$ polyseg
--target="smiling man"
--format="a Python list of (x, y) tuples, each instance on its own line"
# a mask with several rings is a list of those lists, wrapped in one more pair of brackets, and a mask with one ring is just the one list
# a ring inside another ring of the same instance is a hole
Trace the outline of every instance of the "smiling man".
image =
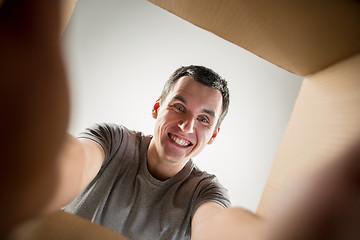
[[(154, 137), (150, 144), (148, 151), (150, 170), (154, 170), (154, 174), (161, 179), (165, 179), (171, 177), (181, 170), (190, 159), (200, 153), (205, 146), (213, 142), (219, 131), (218, 121), (222, 112), (222, 96), (219, 90), (207, 86), (193, 79), (193, 77), (185, 75), (175, 80), (174, 85), (164, 91), (160, 99), (155, 104), (153, 110), (153, 116), (156, 120)], [(201, 67), (190, 66), (192, 67), (178, 69), (180, 70), (174, 74), (190, 72), (211, 71)], [(159, 175), (156, 174), (155, 166), (160, 167)]]
[[(166, 83), (159, 100), (155, 102), (151, 115), (156, 119), (153, 136), (145, 136), (139, 132), (132, 131), (123, 126), (115, 124), (100, 124), (88, 129), (77, 139), (70, 137), (71, 143), (64, 150), (65, 158), (82, 162), (78, 171), (82, 173), (74, 194), (85, 187), (81, 194), (64, 209), (67, 211), (76, 214), (107, 227), (132, 239), (190, 239), (191, 235), (208, 216), (228, 207), (230, 203), (226, 190), (217, 180), (215, 176), (199, 170), (191, 159), (199, 154), (207, 144), (211, 144), (218, 134), (220, 125), (228, 110), (229, 100), (229, 93), (226, 81), (210, 69), (202, 66), (179, 67)], [(70, 155), (75, 153), (83, 153), (75, 157)], [(60, 199), (66, 194), (59, 194)]]

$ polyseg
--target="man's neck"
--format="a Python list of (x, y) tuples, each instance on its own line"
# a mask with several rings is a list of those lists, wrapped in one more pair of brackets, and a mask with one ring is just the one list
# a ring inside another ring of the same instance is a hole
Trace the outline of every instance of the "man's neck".
[(167, 159), (162, 159), (159, 155), (156, 148), (155, 144), (151, 141), (149, 147), (147, 151), (147, 166), (150, 174), (155, 178), (161, 181), (164, 181), (174, 176), (181, 171), (188, 161), (189, 160), (185, 160), (181, 162), (177, 163)]

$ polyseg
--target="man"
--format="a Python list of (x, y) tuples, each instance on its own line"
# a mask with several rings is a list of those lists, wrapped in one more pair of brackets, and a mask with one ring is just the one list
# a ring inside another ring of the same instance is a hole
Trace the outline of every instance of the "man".
[(215, 139), (220, 129), (220, 125), (228, 110), (229, 100), (229, 93), (226, 81), (210, 69), (200, 66), (180, 67), (170, 78), (165, 85), (159, 100), (154, 103), (152, 115), (156, 120), (153, 137), (129, 130), (124, 127), (113, 124), (106, 124), (98, 125), (82, 134), (78, 141), (85, 153), (85, 157), (74, 159), (74, 161), (91, 162), (87, 170), (93, 173), (99, 172), (93, 181), (93, 174), (86, 178), (82, 186), (89, 184), (78, 198), (64, 209), (107, 227), (132, 239), (190, 239), (192, 219), (201, 218), (201, 211), (198, 217), (197, 209), (201, 207), (205, 212), (224, 208), (230, 205), (226, 191), (216, 180), (214, 176), (201, 171), (192, 163), (192, 158), (201, 152), (207, 144), (211, 144)]

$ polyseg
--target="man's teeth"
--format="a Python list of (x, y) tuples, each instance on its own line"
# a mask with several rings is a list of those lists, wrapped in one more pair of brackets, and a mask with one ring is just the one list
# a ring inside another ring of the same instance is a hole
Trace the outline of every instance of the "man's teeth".
[(171, 135), (170, 134), (171, 139), (176, 143), (181, 146), (187, 146), (191, 143), (189, 141), (182, 139), (175, 137), (177, 136)]

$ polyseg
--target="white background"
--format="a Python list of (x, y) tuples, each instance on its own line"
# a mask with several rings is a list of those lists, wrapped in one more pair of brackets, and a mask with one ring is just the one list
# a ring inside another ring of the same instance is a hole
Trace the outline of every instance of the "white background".
[(220, 133), (214, 143), (206, 148), (193, 160), (200, 168), (216, 175), (220, 181), (229, 191), (233, 205), (256, 211), (263, 190), (302, 81), (301, 77), (293, 75), (237, 46), (189, 23), (144, 0), (79, 0), (63, 37), (65, 59), (68, 72), (72, 106), (69, 132), (76, 135), (86, 127), (99, 122), (112, 122), (122, 124), (131, 129), (142, 131), (152, 135), (154, 122), (151, 116), (152, 106), (160, 94), (163, 84), (178, 67), (188, 65), (203, 65), (211, 68), (227, 80), (230, 88), (230, 110), (221, 127)]

